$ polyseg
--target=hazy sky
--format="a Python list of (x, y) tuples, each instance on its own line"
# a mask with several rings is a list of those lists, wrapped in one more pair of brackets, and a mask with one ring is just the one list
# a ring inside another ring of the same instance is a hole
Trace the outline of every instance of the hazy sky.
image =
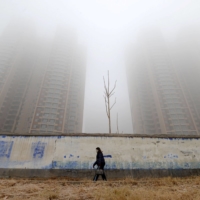
[(115, 95), (117, 102), (112, 111), (113, 129), (112, 133), (116, 131), (116, 115), (119, 114), (119, 128), (120, 132), (128, 133), (132, 133), (132, 128), (130, 110), (127, 86), (124, 53), (126, 47), (135, 41), (141, 29), (155, 26), (161, 29), (166, 39), (170, 38), (174, 38), (180, 27), (191, 25), (200, 25), (200, 0), (0, 0), (0, 34), (8, 22), (13, 18), (21, 16), (34, 21), (39, 30), (39, 34), (46, 35), (52, 35), (57, 25), (70, 26), (76, 29), (81, 44), (84, 44), (87, 50), (87, 66), (84, 115), (84, 128), (83, 132), (108, 132), (108, 127), (103, 96), (103, 76), (107, 76), (107, 70), (110, 70), (111, 84), (117, 79), (117, 86)]

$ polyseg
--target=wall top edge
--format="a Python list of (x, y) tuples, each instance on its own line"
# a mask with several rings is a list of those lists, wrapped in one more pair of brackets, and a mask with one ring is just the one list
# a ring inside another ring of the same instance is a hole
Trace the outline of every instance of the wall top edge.
[(85, 137), (129, 137), (133, 138), (137, 137), (141, 138), (190, 138), (188, 139), (196, 138), (200, 138), (200, 135), (184, 135), (166, 134), (154, 134), (150, 135), (138, 134), (118, 134), (98, 133), (46, 133), (43, 132), (39, 133), (18, 133), (4, 132), (0, 132), (0, 137), (1, 135), (8, 136), (63, 136), (78, 137), (76, 136)]

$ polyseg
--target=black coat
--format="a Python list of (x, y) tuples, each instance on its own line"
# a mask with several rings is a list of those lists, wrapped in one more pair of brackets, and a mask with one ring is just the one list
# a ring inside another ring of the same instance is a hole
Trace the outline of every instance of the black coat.
[(106, 164), (105, 163), (104, 157), (102, 152), (98, 152), (96, 156), (96, 161), (93, 165), (93, 166), (98, 165), (98, 166)]

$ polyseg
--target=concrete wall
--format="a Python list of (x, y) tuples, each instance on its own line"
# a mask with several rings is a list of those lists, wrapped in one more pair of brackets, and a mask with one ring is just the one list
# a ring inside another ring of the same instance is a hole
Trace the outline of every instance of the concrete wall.
[(98, 146), (102, 148), (106, 162), (106, 169), (200, 169), (200, 139), (196, 138), (149, 138), (127, 137), (99, 137), (92, 136), (88, 137), (80, 136), (0, 136), (0, 168), (23, 169), (92, 169), (92, 165), (95, 160), (96, 153), (94, 149)]

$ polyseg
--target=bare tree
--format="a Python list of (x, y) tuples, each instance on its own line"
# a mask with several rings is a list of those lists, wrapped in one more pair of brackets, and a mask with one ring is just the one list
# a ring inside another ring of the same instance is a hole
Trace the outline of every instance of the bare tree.
[(108, 81), (106, 86), (105, 78), (103, 76), (104, 84), (104, 90), (105, 88), (104, 95), (105, 105), (106, 109), (106, 113), (108, 118), (109, 124), (109, 132), (111, 135), (111, 110), (116, 103), (116, 99), (115, 97), (115, 101), (112, 105), (110, 102), (111, 95), (112, 96), (113, 96), (115, 92), (114, 91), (116, 87), (116, 82), (117, 82), (116, 80), (114, 86), (110, 91), (110, 85), (109, 74), (109, 70), (108, 73)]

